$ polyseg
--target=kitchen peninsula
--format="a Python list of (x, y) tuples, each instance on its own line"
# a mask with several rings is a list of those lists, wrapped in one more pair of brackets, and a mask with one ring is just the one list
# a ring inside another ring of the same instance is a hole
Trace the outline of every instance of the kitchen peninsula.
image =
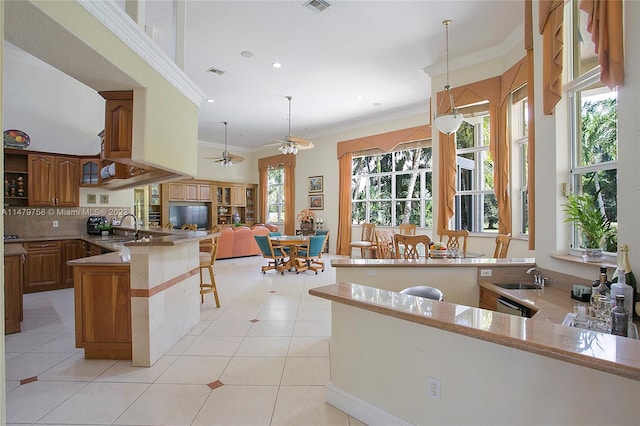
[[(76, 346), (85, 348), (85, 356), (92, 358), (132, 359), (132, 366), (150, 366), (200, 321), (199, 271), (199, 241), (209, 235), (202, 231), (171, 231), (172, 235), (156, 236), (137, 241), (121, 242), (114, 242), (124, 246), (123, 251), (82, 258), (67, 263), (74, 268), (76, 330)], [(108, 244), (110, 237), (98, 240)], [(130, 260), (123, 253), (130, 250)]]
[[(554, 424), (637, 424), (640, 414), (637, 398), (640, 393), (640, 341), (551, 323), (546, 320), (530, 319), (447, 302), (439, 302), (360, 284), (340, 282), (336, 284), (309, 290), (310, 294), (332, 301), (331, 379), (326, 394), (327, 402), (368, 424), (443, 424), (516, 424), (523, 425)], [(429, 380), (436, 380), (441, 389), (437, 400), (429, 397)], [(597, 384), (587, 388), (584, 383)]]

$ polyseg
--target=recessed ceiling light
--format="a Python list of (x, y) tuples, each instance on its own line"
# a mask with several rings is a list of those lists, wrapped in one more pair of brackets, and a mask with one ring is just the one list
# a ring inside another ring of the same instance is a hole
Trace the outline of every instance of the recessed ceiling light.
[(253, 52), (249, 51), (243, 51), (240, 53), (242, 57), (249, 58), (253, 56)]
[(356, 99), (359, 100), (363, 99), (363, 96), (362, 95), (358, 95), (357, 94)]
[(207, 102), (210, 103), (214, 103), (215, 102), (214, 99), (208, 99)]
[(282, 64), (278, 62), (274, 62), (273, 64), (272, 62), (272, 67), (278, 69), (282, 67)]

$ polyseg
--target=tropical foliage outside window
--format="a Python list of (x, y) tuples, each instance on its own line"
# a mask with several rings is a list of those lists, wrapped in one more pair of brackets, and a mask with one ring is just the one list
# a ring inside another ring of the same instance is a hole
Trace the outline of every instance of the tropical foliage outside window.
[(284, 209), (284, 168), (271, 168), (268, 172), (268, 192), (267, 196), (268, 208), (268, 218), (267, 222), (271, 223), (280, 224), (284, 223), (285, 212)]
[(420, 227), (432, 227), (433, 223), (432, 208), (432, 171), (433, 163), (431, 146), (423, 146), (428, 142), (424, 141), (413, 148), (384, 153), (379, 153), (354, 157), (352, 161), (352, 224), (358, 224), (369, 222), (384, 226), (397, 226), (403, 223), (415, 224)]
[(465, 229), (471, 232), (498, 232), (498, 211), (494, 188), (493, 161), (489, 148), (490, 134), (490, 119), (488, 114), (465, 119), (460, 128), (456, 133), (457, 163), (456, 190), (455, 200), (454, 229)]

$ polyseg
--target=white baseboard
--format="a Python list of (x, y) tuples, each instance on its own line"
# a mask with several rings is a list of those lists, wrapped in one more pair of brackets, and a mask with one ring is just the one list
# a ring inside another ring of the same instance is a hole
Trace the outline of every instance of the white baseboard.
[(382, 409), (341, 390), (330, 382), (326, 387), (326, 402), (369, 426), (412, 426), (412, 424)]

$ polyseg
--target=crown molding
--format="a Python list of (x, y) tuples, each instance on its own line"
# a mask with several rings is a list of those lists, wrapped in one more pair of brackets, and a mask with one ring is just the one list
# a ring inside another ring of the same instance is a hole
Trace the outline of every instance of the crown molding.
[[(520, 24), (500, 43), (488, 48), (477, 51), (473, 53), (450, 61), (449, 65), (450, 71), (466, 68), (487, 61), (504, 57), (505, 53), (518, 46), (518, 44), (522, 44), (523, 48), (523, 57), (524, 55), (524, 24)], [(425, 67), (421, 70), (431, 78), (435, 76), (445, 74), (446, 70), (446, 62), (440, 63)]]
[(206, 98), (204, 93), (148, 36), (126, 13), (116, 2), (85, 0), (76, 1), (138, 55), (195, 105), (199, 107)]

